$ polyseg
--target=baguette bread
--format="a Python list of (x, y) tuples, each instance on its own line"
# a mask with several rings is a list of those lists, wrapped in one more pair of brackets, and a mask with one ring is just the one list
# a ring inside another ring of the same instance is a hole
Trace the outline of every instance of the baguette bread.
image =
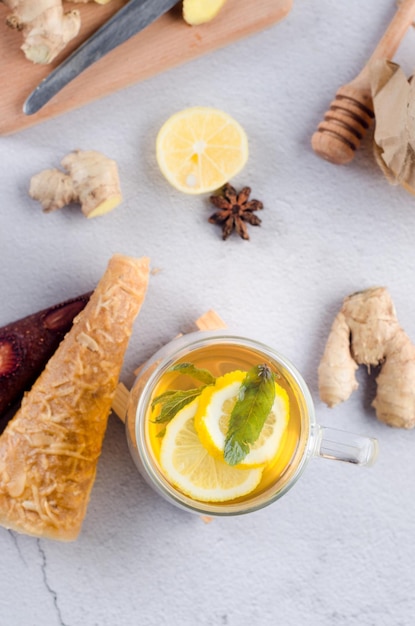
[(149, 274), (149, 262), (147, 258), (136, 259), (120, 255), (114, 255), (84, 310), (76, 317), (72, 327), (29, 392), (25, 394), (21, 407), (0, 437), (0, 524), (4, 527), (35, 536), (65, 541), (74, 540), (79, 534), (88, 504), (112, 402), (134, 320), (145, 297)]

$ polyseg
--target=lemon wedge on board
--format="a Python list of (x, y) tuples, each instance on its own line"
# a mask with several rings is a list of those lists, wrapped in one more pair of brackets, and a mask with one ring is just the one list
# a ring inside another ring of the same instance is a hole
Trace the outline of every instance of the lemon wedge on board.
[(207, 22), (213, 19), (219, 12), (227, 0), (183, 0), (183, 19), (189, 24), (193, 26), (199, 25)]

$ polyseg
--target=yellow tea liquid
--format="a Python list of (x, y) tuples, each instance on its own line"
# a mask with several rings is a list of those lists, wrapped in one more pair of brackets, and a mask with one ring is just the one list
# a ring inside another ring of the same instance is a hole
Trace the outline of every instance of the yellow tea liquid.
[[(220, 343), (197, 348), (176, 361), (173, 365), (185, 362), (191, 363), (198, 368), (207, 369), (213, 376), (218, 377), (235, 370), (247, 371), (253, 366), (266, 363), (275, 374), (277, 383), (286, 390), (289, 398), (290, 411), (286, 437), (282, 452), (278, 451), (276, 459), (265, 466), (260, 483), (255, 490), (245, 496), (234, 501), (244, 501), (259, 495), (277, 483), (284, 484), (291, 478), (302, 458), (308, 435), (307, 426), (302, 423), (300, 406), (299, 402), (300, 392), (284, 373), (279, 364), (255, 349), (229, 343)], [(151, 397), (150, 402), (156, 397), (169, 390), (184, 390), (194, 388), (202, 384), (191, 377), (176, 372), (166, 371), (157, 382)], [(148, 408), (146, 419), (146, 436), (160, 472), (163, 473), (158, 462), (160, 454), (161, 439), (159, 433), (165, 428), (165, 424), (155, 424), (151, 417), (151, 408)]]

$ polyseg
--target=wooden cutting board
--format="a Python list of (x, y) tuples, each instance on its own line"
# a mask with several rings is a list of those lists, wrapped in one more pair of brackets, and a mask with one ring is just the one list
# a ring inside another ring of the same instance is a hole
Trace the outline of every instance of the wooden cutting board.
[[(270, 26), (282, 19), (289, 13), (293, 0), (228, 0), (219, 15), (209, 23), (194, 27), (187, 25), (181, 17), (181, 2), (171, 11), (86, 70), (68, 85), (37, 113), (28, 117), (22, 113), (23, 104), (29, 94), (48, 73), (75, 49), (124, 4), (124, 0), (114, 0), (105, 6), (96, 4), (76, 5), (82, 15), (82, 28), (77, 38), (73, 40), (55, 62), (46, 66), (35, 65), (26, 60), (20, 48), (22, 41), (22, 34), (5, 26), (5, 18), (11, 11), (0, 3), (0, 82), (1, 86), (0, 109), (0, 134), (5, 135), (18, 131), (71, 110), (161, 72)], [(66, 9), (75, 7), (67, 4)]]

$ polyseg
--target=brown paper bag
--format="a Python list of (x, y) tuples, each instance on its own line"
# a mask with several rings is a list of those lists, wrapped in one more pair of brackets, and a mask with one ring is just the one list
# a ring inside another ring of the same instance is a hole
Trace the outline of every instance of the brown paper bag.
[(374, 138), (374, 152), (376, 160), (389, 182), (393, 184), (401, 184), (409, 191), (415, 194), (415, 81), (408, 80), (399, 65), (387, 60), (378, 60), (372, 64), (370, 72), (372, 94), (376, 123)]

